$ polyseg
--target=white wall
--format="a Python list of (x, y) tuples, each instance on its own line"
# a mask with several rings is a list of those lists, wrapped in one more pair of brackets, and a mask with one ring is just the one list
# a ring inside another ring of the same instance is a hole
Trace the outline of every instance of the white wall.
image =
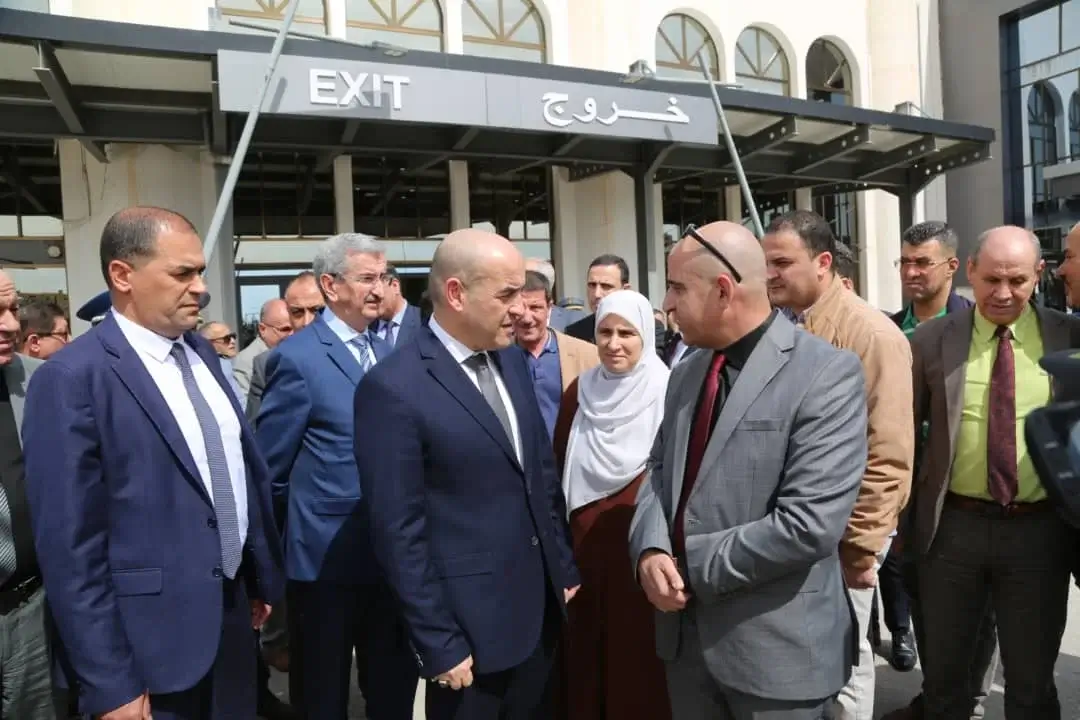
[[(805, 54), (816, 38), (828, 38), (846, 54), (853, 76), (855, 104), (891, 111), (898, 102), (911, 101), (924, 106), (940, 106), (940, 81), (934, 79), (933, 44), (936, 23), (918, 21), (917, 6), (927, 14), (937, 0), (832, 0), (826, 13), (816, 4), (793, 0), (756, 0), (750, 3), (722, 3), (711, 0), (533, 0), (544, 21), (549, 63), (623, 72), (637, 58), (655, 64), (655, 31), (666, 14), (684, 13), (699, 21), (711, 35), (721, 55), (721, 79), (734, 82), (736, 43), (741, 31), (752, 24), (770, 31), (787, 53), (794, 96), (805, 96)], [(565, 294), (583, 293), (584, 267), (599, 252), (616, 252), (625, 255), (637, 279), (632, 180), (618, 173), (577, 183), (568, 183), (565, 172), (557, 172), (553, 213), (558, 217), (554, 256)], [(870, 301), (888, 309), (899, 303), (899, 282), (892, 264), (898, 254), (900, 232), (896, 201), (882, 192), (865, 193), (858, 203), (866, 293)], [(54, 12), (109, 20), (203, 29), (214, 0), (171, 0), (165, 4), (136, 0), (51, 0)], [(462, 0), (439, 0), (444, 20), (446, 51), (461, 53)], [(328, 33), (344, 36), (345, 0), (327, 0)], [(658, 305), (664, 279), (658, 275), (651, 278), (647, 290)], [(64, 180), (65, 192), (81, 193), (81, 180), (74, 174)], [(457, 187), (454, 215), (462, 219), (465, 210), (459, 206), (464, 187)], [(166, 175), (161, 178), (169, 196), (176, 184)], [(466, 176), (459, 169), (451, 182), (460, 186)], [(662, 257), (657, 250), (652, 264), (662, 269)], [(347, 172), (334, 174), (339, 183), (348, 182)], [(662, 234), (657, 227), (655, 243), (662, 244)], [(72, 278), (72, 289), (79, 289), (81, 280)], [(924, 57), (920, 63), (920, 34)], [(926, 76), (919, 82), (920, 66)]]

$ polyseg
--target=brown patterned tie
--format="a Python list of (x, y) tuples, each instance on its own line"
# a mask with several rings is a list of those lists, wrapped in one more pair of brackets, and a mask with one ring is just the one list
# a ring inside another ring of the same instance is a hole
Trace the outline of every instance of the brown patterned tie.
[(1008, 505), (1014, 502), (1018, 491), (1017, 471), (1015, 365), (1013, 348), (1011, 342), (1012, 334), (1008, 327), (998, 326), (994, 335), (998, 338), (998, 347), (990, 378), (989, 402), (987, 426), (987, 460), (989, 493), (1000, 505)]

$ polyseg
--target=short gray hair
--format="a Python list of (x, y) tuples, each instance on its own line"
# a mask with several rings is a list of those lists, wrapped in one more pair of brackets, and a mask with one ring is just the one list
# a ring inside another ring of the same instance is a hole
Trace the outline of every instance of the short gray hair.
[[(975, 244), (969, 257), (971, 261), (972, 265), (977, 265), (978, 258), (988, 238), (992, 232), (1001, 229), (1001, 227), (988, 229), (979, 235)], [(1030, 230), (1023, 228), (1017, 228), (1023, 231), (1031, 243), (1035, 253), (1035, 261), (1037, 265), (1042, 259), (1042, 246), (1038, 237)]]
[(342, 233), (330, 237), (320, 243), (316, 251), (313, 262), (313, 271), (317, 282), (322, 275), (341, 276), (347, 271), (348, 257), (355, 254), (386, 255), (385, 245), (380, 241), (370, 236), (357, 233)]
[(540, 258), (528, 258), (527, 263), (532, 264), (535, 270), (546, 278), (548, 282), (549, 288), (554, 288), (556, 281), (556, 272), (554, 266), (550, 261)]

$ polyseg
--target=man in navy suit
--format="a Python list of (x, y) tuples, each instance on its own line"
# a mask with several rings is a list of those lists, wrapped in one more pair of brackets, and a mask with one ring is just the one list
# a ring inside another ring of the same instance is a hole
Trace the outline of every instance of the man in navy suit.
[(524, 259), (506, 238), (472, 229), (452, 232), (435, 251), (428, 285), (434, 309), (428, 325), (408, 344), (397, 349), (391, 362), (376, 366), (358, 387), (355, 399), (356, 459), (365, 493), (373, 548), (404, 615), (421, 673), (427, 680), (427, 720), (530, 720), (544, 703), (545, 687), (566, 605), (581, 583), (572, 557), (565, 505), (548, 435), (536, 401), (524, 355), (511, 348), (513, 321), (523, 313), (521, 294), (525, 280)]
[(81, 711), (105, 720), (213, 720), (254, 716), (256, 703), (253, 628), (263, 625), (281, 591), (281, 556), (272, 523), (267, 470), (211, 345), (194, 332), (203, 295), (205, 262), (199, 237), (189, 221), (169, 210), (137, 206), (118, 212), (106, 223), (101, 240), (101, 263), (113, 306), (99, 325), (64, 348), (40, 368), (28, 390), (23, 428), (26, 478), (36, 547), (48, 599), (59, 637), (61, 663), (78, 689)]
[(423, 327), (419, 308), (410, 304), (402, 294), (399, 274), (394, 266), (387, 264), (387, 281), (375, 334), (392, 348), (405, 344)]
[[(391, 351), (368, 327), (377, 319), (386, 281), (384, 245), (365, 235), (345, 234), (331, 237), (319, 245), (312, 267), (326, 307), (312, 323), (273, 350), (267, 360), (267, 382), (256, 426), (257, 441), (266, 458), (276, 499), (285, 503), (285, 567), (289, 583), (290, 659), (290, 697), (295, 708), (309, 720), (346, 720), (353, 648), (356, 644), (360, 685), (370, 720), (411, 720), (418, 675), (398, 613), (372, 556), (361, 502), (367, 490), (359, 479), (353, 452), (353, 394), (364, 375)], [(367, 451), (376, 455), (384, 450), (372, 443)], [(371, 430), (360, 426), (362, 436)]]

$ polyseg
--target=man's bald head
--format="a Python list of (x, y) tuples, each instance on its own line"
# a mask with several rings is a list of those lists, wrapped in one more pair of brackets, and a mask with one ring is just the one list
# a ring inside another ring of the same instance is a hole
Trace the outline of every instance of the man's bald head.
[(438, 247), (433, 257), (429, 279), (429, 292), (434, 308), (434, 320), (453, 337), (474, 351), (492, 350), (509, 346), (513, 340), (513, 324), (523, 313), (521, 294), (525, 281), (525, 261), (517, 248), (507, 239), (495, 234), (474, 229), (464, 229), (449, 234)]
[(758, 327), (771, 312), (765, 281), (766, 264), (763, 251), (756, 237), (746, 227), (730, 222), (715, 222), (697, 229), (695, 233), (684, 237), (673, 249), (668, 262), (668, 290), (663, 309), (673, 313), (687, 345), (716, 349), (724, 348)]
[(1004, 226), (988, 230), (979, 236), (976, 246), (967, 263), (967, 274), (979, 312), (988, 320), (998, 325), (1008, 325), (1015, 321), (1027, 307), (1041, 277), (1044, 265), (1041, 255), (1041, 246), (1036, 236), (1028, 230), (1015, 226)]
[(433, 256), (429, 278), (429, 290), (434, 305), (438, 306), (445, 298), (445, 286), (448, 280), (455, 279), (467, 287), (484, 278), (492, 263), (511, 261), (524, 266), (524, 261), (519, 250), (508, 240), (497, 234), (470, 228), (454, 231), (447, 235), (437, 248)]
[(749, 286), (762, 284), (765, 276), (765, 258), (760, 243), (750, 230), (739, 224), (725, 221), (717, 221), (696, 229), (696, 233), (710, 246), (721, 254), (731, 266), (727, 265), (702, 245), (701, 241), (692, 236), (686, 236), (672, 249), (672, 256), (683, 253), (690, 253), (693, 257), (692, 267), (705, 273), (711, 278), (723, 273), (731, 274), (736, 273), (741, 277), (741, 283)]

